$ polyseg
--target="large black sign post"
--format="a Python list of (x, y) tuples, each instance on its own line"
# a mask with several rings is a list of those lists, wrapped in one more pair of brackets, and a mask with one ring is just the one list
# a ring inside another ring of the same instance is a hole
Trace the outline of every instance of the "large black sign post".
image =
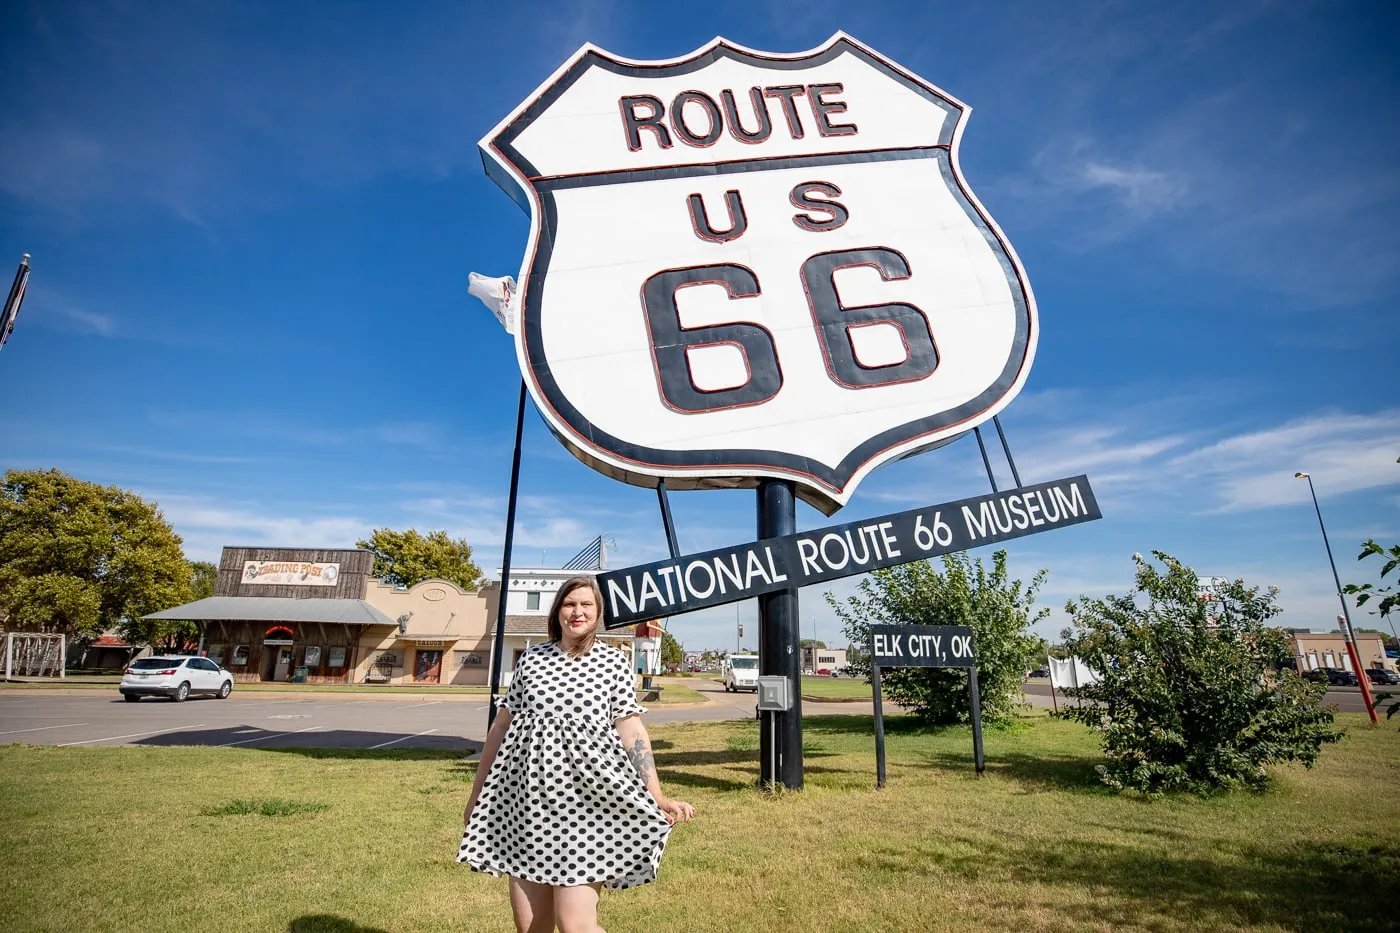
[[(787, 789), (800, 789), (803, 785), (800, 672), (800, 657), (793, 647), (799, 643), (799, 594), (795, 585), (759, 596), (760, 674), (785, 676), (791, 685), (792, 703), (786, 711), (765, 711), (769, 727), (760, 731), (760, 786), (773, 787), (779, 783)], [(767, 539), (790, 535), (795, 531), (795, 500), (792, 483), (767, 479), (760, 484), (758, 494), (759, 539)]]
[(975, 769), (980, 776), (985, 768), (980, 712), (980, 700), (972, 628), (962, 626), (873, 625), (870, 629), (876, 748), (877, 785), (882, 787), (886, 784), (884, 727), (881, 688), (881, 669), (895, 667), (953, 667), (968, 669), (973, 736)]

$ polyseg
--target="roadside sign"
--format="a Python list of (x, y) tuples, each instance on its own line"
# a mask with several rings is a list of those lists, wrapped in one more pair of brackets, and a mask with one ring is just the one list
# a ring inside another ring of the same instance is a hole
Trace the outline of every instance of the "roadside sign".
[(881, 677), (883, 668), (906, 667), (950, 667), (967, 669), (969, 677), (969, 695), (971, 708), (975, 767), (977, 775), (984, 773), (985, 763), (980, 712), (980, 698), (972, 628), (963, 626), (888, 625), (871, 625), (872, 680), (876, 748), (877, 786), (882, 787), (886, 784), (886, 760)]
[(759, 541), (602, 573), (597, 577), (604, 596), (605, 627), (615, 628), (650, 619), (734, 602), (785, 589), (823, 583), (866, 572), (1102, 518), (1087, 476), (1073, 477)]

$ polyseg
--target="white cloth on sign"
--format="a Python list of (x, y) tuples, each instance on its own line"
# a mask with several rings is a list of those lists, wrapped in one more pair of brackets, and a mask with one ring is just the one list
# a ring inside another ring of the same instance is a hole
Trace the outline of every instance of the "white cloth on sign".
[(515, 335), (517, 314), (514, 302), (516, 290), (515, 280), (510, 276), (494, 278), (470, 272), (468, 292), (478, 298), (491, 310), (508, 334)]
[(1100, 676), (1076, 656), (1065, 659), (1048, 658), (1052, 686), (1059, 689), (1071, 689), (1100, 682)]

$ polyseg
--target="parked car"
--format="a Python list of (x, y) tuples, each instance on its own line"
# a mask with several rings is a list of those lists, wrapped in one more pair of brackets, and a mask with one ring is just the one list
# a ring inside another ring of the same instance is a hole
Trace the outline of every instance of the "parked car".
[(231, 694), (234, 682), (232, 674), (208, 658), (189, 656), (163, 656), (139, 659), (125, 670), (118, 690), (127, 702), (136, 702), (143, 696), (166, 696), (178, 702), (183, 701), (192, 694), (208, 694), (224, 700)]
[(1390, 670), (1381, 668), (1366, 669), (1366, 674), (1370, 683), (1381, 685), (1396, 685), (1400, 684), (1400, 676)]
[(1049, 669), (1039, 668), (1034, 670), (1029, 671), (1026, 676), (1029, 678), (1050, 678), (1050, 674)]
[(1308, 681), (1316, 683), (1330, 683), (1329, 679), (1325, 670), (1321, 669), (1310, 669), (1302, 672), (1301, 676)]
[(1329, 685), (1358, 685), (1358, 680), (1357, 676), (1354, 672), (1335, 668), (1324, 668)]

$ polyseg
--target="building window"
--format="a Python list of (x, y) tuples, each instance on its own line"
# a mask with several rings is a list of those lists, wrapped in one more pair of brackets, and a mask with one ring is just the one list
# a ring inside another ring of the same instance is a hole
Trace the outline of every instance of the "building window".
[(248, 665), (250, 646), (245, 644), (235, 646), (233, 652), (231, 663), (232, 666), (244, 666)]
[(456, 652), (458, 667), (479, 667), (483, 665), (483, 657), (480, 653), (472, 651), (462, 651), (460, 650)]
[(834, 655), (828, 655), (826, 656), (819, 656), (818, 663), (825, 664), (835, 663), (836, 659)]
[(541, 593), (538, 591), (530, 591), (526, 593), (527, 599), (526, 606), (527, 610), (538, 610), (540, 607), (540, 599)]
[(328, 666), (333, 668), (345, 667), (346, 647), (330, 647), (328, 653)]
[(310, 645), (305, 648), (304, 665), (311, 668), (319, 667), (321, 658), (321, 647), (318, 645)]

